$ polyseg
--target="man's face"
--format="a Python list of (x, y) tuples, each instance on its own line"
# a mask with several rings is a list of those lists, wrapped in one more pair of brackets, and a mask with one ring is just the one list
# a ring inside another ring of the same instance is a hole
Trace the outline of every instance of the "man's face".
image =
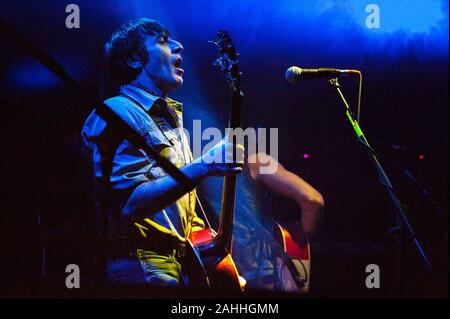
[(178, 42), (163, 35), (157, 35), (155, 36), (147, 36), (145, 43), (147, 48), (148, 56), (148, 62), (144, 65), (143, 70), (147, 75), (160, 90), (166, 94), (170, 91), (175, 90), (183, 84), (183, 80), (182, 76), (184, 71), (181, 67), (182, 60), (181, 55), (181, 51), (183, 50), (183, 46)]

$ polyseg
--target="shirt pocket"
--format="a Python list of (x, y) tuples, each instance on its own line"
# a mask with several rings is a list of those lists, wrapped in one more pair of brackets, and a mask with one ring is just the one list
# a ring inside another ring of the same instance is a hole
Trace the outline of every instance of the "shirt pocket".
[(148, 145), (155, 149), (158, 153), (162, 151), (164, 148), (173, 146), (172, 145), (172, 144), (161, 132), (159, 128), (148, 125), (145, 129), (143, 135)]
[[(158, 127), (149, 124), (146, 128), (143, 135), (148, 145), (152, 147), (157, 153), (168, 160), (173, 164), (178, 167), (180, 167), (176, 151), (168, 137), (164, 135)], [(167, 175), (167, 174), (156, 162), (153, 158), (149, 157), (151, 164), (152, 164), (148, 174), (150, 178), (155, 179), (163, 177)]]

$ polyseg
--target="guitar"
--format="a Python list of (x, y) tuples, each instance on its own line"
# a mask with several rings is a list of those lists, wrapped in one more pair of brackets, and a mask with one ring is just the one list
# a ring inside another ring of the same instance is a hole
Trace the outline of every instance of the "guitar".
[(280, 289), (284, 292), (291, 292), (308, 293), (310, 285), (311, 256), (310, 251), (310, 245), (307, 236), (302, 229), (301, 225), (297, 224), (294, 230), (291, 226), (290, 232), (286, 227), (276, 222), (274, 224), (274, 239), (280, 244), (288, 258), (277, 258), (277, 273)]
[[(236, 176), (225, 176), (224, 179), (219, 228), (217, 233), (210, 228), (195, 232), (191, 234), (188, 240), (186, 258), (184, 259), (183, 266), (187, 273), (190, 280), (189, 284), (195, 286), (225, 289), (238, 292), (243, 290), (246, 281), (240, 276), (231, 255), (232, 237), (236, 192)], [(229, 121), (229, 127), (233, 129), (241, 126), (241, 121), (242, 99), (243, 93), (241, 89), (240, 78), (240, 74), (237, 63), (237, 56), (234, 45), (227, 31), (219, 31), (217, 38), (213, 43), (219, 48), (219, 55), (214, 64), (222, 70), (228, 81), (232, 94), (232, 98)]]

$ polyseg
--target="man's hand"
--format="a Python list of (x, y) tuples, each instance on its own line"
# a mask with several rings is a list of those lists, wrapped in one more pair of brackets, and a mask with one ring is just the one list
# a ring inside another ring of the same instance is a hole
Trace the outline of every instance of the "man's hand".
[[(207, 164), (208, 170), (208, 175), (213, 176), (222, 176), (233, 175), (241, 173), (243, 169), (244, 163), (244, 149), (243, 145), (238, 144), (234, 147), (233, 143), (229, 142), (227, 137), (212, 148), (199, 159), (202, 162)], [(233, 150), (235, 150), (235, 157), (233, 160)]]

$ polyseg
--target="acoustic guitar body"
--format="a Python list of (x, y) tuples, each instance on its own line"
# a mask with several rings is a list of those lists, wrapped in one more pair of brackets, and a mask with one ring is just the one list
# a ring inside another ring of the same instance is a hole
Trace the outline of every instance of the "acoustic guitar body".
[[(289, 270), (284, 267), (286, 261), (280, 260), (277, 261), (277, 268), (280, 280), (281, 290), (287, 292), (309, 293), (311, 270), (311, 261), (310, 246), (307, 235), (305, 234), (300, 226), (288, 230), (288, 227), (275, 223), (274, 232), (274, 238), (282, 247), (284, 251), (289, 258), (292, 266)], [(299, 278), (302, 283), (302, 287), (298, 287), (294, 282), (294, 278), (292, 276)]]
[[(241, 292), (245, 283), (239, 274), (231, 255), (225, 252), (215, 252), (208, 249), (209, 245), (215, 237), (215, 231), (209, 228), (198, 231), (192, 232), (189, 238), (192, 251), (187, 254), (189, 261), (187, 264), (193, 265), (194, 272), (188, 270), (189, 280), (190, 284), (194, 286), (204, 286), (206, 282), (210, 288), (217, 289), (222, 292)], [(200, 263), (203, 271), (198, 271)], [(199, 260), (191, 260), (197, 258)]]

